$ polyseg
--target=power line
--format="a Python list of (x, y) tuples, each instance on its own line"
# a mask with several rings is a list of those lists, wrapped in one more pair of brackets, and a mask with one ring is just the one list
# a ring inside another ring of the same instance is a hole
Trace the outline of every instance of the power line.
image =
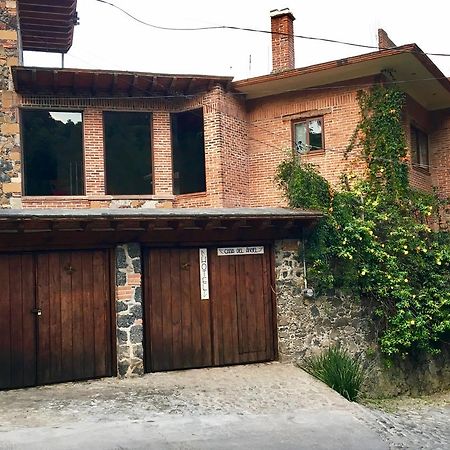
[[(197, 27), (186, 28), (184, 27), (165, 27), (149, 23), (133, 15), (124, 9), (106, 0), (94, 0), (112, 7), (118, 10), (133, 20), (143, 25), (156, 29), (166, 31), (195, 31), (218, 30), (226, 30), (243, 31), (267, 34), (274, 34), (282, 36), (292, 36), (299, 39), (319, 41), (356, 47), (370, 49), (382, 50), (389, 49), (394, 49), (397, 47), (390, 48), (382, 47), (339, 40), (335, 39), (300, 35), (291, 35), (287, 33), (244, 27), (240, 27), (227, 25), (221, 25)], [(450, 53), (436, 53), (419, 51), (415, 53), (424, 54), (430, 56), (450, 57)]]

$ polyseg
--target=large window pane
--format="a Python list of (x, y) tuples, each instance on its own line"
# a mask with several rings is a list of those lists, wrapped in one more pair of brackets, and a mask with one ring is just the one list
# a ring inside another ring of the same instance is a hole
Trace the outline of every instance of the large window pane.
[(203, 119), (203, 113), (202, 109), (198, 109), (190, 111), (172, 114), (172, 135), (173, 157), (173, 184), (174, 194), (183, 194), (206, 191), (205, 164), (204, 136)]
[(152, 183), (151, 131), (150, 127), (151, 121), (151, 114), (134, 112), (104, 112), (105, 145), (105, 164), (106, 192), (110, 195), (135, 195), (152, 194), (153, 190)]
[(21, 115), (22, 133), (24, 157), (24, 183), (25, 195), (36, 196), (82, 195), (84, 190), (82, 124), (82, 114), (78, 112), (66, 112), (43, 110), (22, 110)]

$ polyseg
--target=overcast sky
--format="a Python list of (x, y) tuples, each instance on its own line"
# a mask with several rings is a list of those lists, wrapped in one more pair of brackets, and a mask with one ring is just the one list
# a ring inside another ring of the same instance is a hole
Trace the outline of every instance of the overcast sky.
[[(108, 0), (143, 20), (159, 26), (180, 27), (190, 27), (214, 25), (225, 25), (270, 30), (269, 10), (289, 7), (296, 18), (294, 32), (302, 35), (328, 38), (372, 45), (376, 45), (377, 28), (384, 28), (395, 43), (399, 45), (416, 42), (424, 52), (450, 53), (450, 0), (444, 0), (379, 0), (371, 2), (360, 0), (323, 0), (319, 1), (291, 0), (227, 0), (223, 1), (205, 0), (168, 0), (162, 1), (140, 0)], [(270, 35), (243, 31), (221, 30), (199, 31), (167, 31), (157, 30), (140, 24), (113, 8), (94, 0), (78, 0), (78, 11), (80, 23), (75, 29), (73, 46), (65, 58), (65, 67), (126, 70), (147, 72), (222, 75), (233, 76), (238, 79), (269, 73), (271, 69), (270, 54)], [(297, 38), (295, 42), (296, 54), (296, 68), (363, 53), (370, 50), (323, 42), (316, 42)], [(32, 52), (25, 52), (25, 65), (60, 67), (61, 59), (60, 55)], [(431, 57), (445, 75), (450, 77), (450, 57)]]

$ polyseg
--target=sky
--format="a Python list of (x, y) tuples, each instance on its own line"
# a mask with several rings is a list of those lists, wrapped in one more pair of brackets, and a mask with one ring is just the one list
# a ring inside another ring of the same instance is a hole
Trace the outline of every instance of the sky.
[[(450, 1), (446, 0), (379, 0), (375, 1), (335, 0), (308, 1), (302, 0), (228, 0), (224, 1), (204, 0), (168, 0), (162, 1), (140, 0), (108, 0), (142, 20), (158, 26), (173, 27), (190, 27), (224, 25), (270, 30), (270, 10), (289, 7), (295, 18), (294, 33), (307, 36), (328, 38), (370, 45), (377, 45), (377, 28), (384, 28), (397, 46), (415, 42), (425, 52), (450, 53)], [(270, 34), (229, 30), (185, 31), (164, 31), (142, 25), (115, 9), (96, 0), (78, 0), (78, 12), (80, 24), (75, 27), (73, 46), (65, 57), (65, 67), (135, 71), (155, 73), (222, 75), (241, 79), (271, 73)], [(295, 38), (296, 68), (369, 52), (370, 50), (342, 45)], [(27, 66), (61, 67), (61, 55), (25, 51), (24, 61)], [(446, 76), (450, 76), (450, 57), (434, 57), (430, 57)]]

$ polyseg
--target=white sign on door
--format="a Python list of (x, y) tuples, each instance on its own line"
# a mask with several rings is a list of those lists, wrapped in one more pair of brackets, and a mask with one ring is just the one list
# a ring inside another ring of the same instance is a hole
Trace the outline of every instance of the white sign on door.
[(220, 256), (244, 255), (255, 254), (264, 254), (264, 246), (249, 246), (245, 247), (234, 247), (218, 248), (217, 251), (217, 255)]
[(201, 300), (209, 300), (209, 286), (208, 267), (208, 263), (207, 248), (199, 248), (199, 255), (200, 277), (200, 286)]

